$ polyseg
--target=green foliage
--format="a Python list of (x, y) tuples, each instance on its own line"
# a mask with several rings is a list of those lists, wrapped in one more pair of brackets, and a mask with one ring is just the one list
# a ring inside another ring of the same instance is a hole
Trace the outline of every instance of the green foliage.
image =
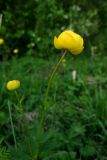
[[(87, 0), (70, 1), (64, 0), (38, 0), (32, 1), (26, 0), (25, 2), (20, 0), (7, 0), (5, 3), (1, 0), (0, 5), (1, 14), (3, 15), (2, 24), (0, 30), (0, 38), (4, 39), (5, 43), (0, 46), (0, 116), (0, 142), (0, 160), (37, 160), (37, 155), (39, 160), (91, 160), (89, 159), (103, 160), (107, 160), (107, 80), (107, 68), (106, 66), (107, 60), (106, 51), (107, 18), (107, 2), (103, 0), (96, 1), (96, 0), (87, 2)], [(59, 53), (55, 58), (52, 54), (54, 53), (53, 40), (54, 35), (57, 35), (66, 28), (73, 30), (83, 35), (85, 42), (85, 48), (84, 55), (78, 56), (78, 58), (68, 55), (65, 60), (60, 66), (50, 89), (47, 105), (49, 109), (44, 126), (44, 132), (38, 131), (39, 125), (38, 121), (40, 109), (42, 108), (44, 93), (46, 89), (49, 76), (52, 67), (59, 57)], [(6, 82), (13, 79), (17, 79), (21, 81), (21, 88), (18, 90), (20, 101), (21, 99), (24, 111), (23, 113), (19, 113), (20, 107), (15, 96), (15, 92), (10, 92), (6, 90)], [(15, 150), (8, 108), (8, 99), (11, 103), (12, 117), (18, 149)], [(72, 71), (76, 70), (77, 76), (75, 82), (72, 77)], [(12, 52), (15, 48), (19, 50), (18, 54), (16, 55)], [(37, 145), (39, 141), (40, 146)]]
[[(49, 93), (48, 103), (50, 110), (46, 118), (45, 131), (44, 133), (40, 135), (40, 149), (39, 158), (45, 160), (54, 160), (70, 159), (74, 160), (87, 159), (106, 159), (107, 155), (106, 136), (107, 138), (107, 105), (106, 101), (107, 97), (107, 88), (106, 65), (107, 57), (103, 57), (99, 55), (93, 55), (87, 59), (84, 55), (77, 58), (70, 55), (68, 55), (65, 60), (65, 65), (61, 65), (55, 77)], [(0, 81), (1, 88), (0, 93), (0, 110), (1, 108), (0, 117), (0, 125), (1, 135), (0, 135), (3, 139), (4, 145), (8, 143), (11, 149), (11, 153), (13, 160), (22, 160), (24, 159), (29, 160), (33, 159), (37, 151), (37, 142), (38, 142), (36, 130), (38, 126), (38, 113), (39, 107), (42, 102), (43, 95), (46, 88), (50, 70), (49, 69), (54, 64), (57, 59), (53, 57), (47, 60), (44, 60), (40, 58), (35, 58), (27, 56), (19, 59), (13, 58), (12, 60), (1, 63), (1, 73), (4, 77)], [(18, 106), (17, 101), (13, 92), (7, 91), (5, 86), (7, 81), (14, 78), (21, 80), (21, 87), (18, 91), (19, 95), (22, 100), (22, 103), (24, 107), (24, 115), (27, 119), (26, 123), (28, 126), (28, 134), (24, 128), (25, 126), (17, 110)], [(16, 151), (14, 147), (13, 137), (12, 135), (8, 113), (7, 102), (8, 98), (11, 102), (12, 106), (12, 116), (15, 129), (16, 133), (16, 138), (18, 142), (18, 150)], [(75, 69), (77, 72), (77, 77), (76, 81), (72, 81), (72, 71)]]
[(0, 160), (11, 160), (10, 156), (10, 152), (5, 148), (7, 147), (2, 147), (0, 144)]
[(94, 155), (95, 153), (96, 152), (94, 147), (92, 146), (86, 145), (88, 146), (86, 146), (82, 148), (81, 149), (81, 155), (83, 155), (85, 157), (89, 157)]
[[(68, 28), (82, 34), (87, 41), (85, 48), (89, 51), (91, 50), (91, 47), (96, 46), (97, 49), (102, 51), (106, 49), (106, 43), (105, 36), (107, 32), (106, 14), (107, 10), (107, 2), (103, 0), (96, 2), (96, 0), (92, 1), (91, 0), (88, 4), (86, 0), (82, 1), (81, 0), (77, 1), (74, 0), (70, 1), (51, 0), (41, 1), (43, 0), (36, 1), (38, 0), (32, 1), (25, 0), (24, 6), (22, 1), (17, 0), (14, 2), (10, 0), (5, 2), (1, 0), (0, 4), (1, 14), (3, 15), (2, 26), (0, 30), (0, 37), (3, 37), (5, 39), (5, 43), (2, 47), (1, 54), (2, 59), (6, 59), (14, 55), (13, 50), (18, 47), (19, 51), (18, 55), (21, 56), (25, 54), (31, 54), (44, 57), (48, 56), (53, 53), (53, 37), (58, 34), (63, 30)], [(14, 14), (12, 13), (14, 9)], [(23, 48), (22, 46), (23, 43)]]

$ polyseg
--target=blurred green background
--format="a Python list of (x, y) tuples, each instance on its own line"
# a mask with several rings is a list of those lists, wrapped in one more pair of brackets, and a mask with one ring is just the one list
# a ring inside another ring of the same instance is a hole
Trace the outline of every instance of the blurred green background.
[[(107, 1), (103, 0), (70, 0), (21, 0), (5, 0), (0, 0), (0, 15), (1, 19), (0, 32), (0, 38), (4, 39), (4, 44), (0, 45), (0, 127), (0, 160), (37, 160), (32, 158), (36, 150), (36, 137), (35, 130), (37, 123), (38, 115), (39, 111), (47, 85), (49, 77), (53, 67), (60, 57), (61, 55), (61, 51), (54, 48), (53, 41), (54, 36), (59, 34), (66, 29), (70, 29), (82, 35), (84, 39), (84, 50), (79, 56), (74, 56), (68, 53), (59, 68), (51, 87), (48, 100), (49, 112), (46, 118), (45, 131), (46, 131), (42, 136), (41, 143), (42, 145), (39, 160), (107, 160), (107, 64), (107, 58), (106, 51), (107, 47), (106, 43), (107, 27)], [(21, 86), (18, 92), (24, 108), (24, 115), (27, 119), (27, 123), (29, 130), (27, 134), (23, 128), (25, 127), (18, 111), (18, 104), (14, 92), (7, 91), (6, 86), (6, 82), (13, 79), (17, 79), (21, 81)], [(10, 101), (12, 109), (12, 115), (18, 147), (17, 151), (15, 150), (8, 108), (8, 100)], [(76, 71), (76, 79), (74, 82), (72, 75), (73, 71)], [(31, 154), (29, 148), (29, 137), (31, 140)]]
[(94, 46), (97, 48), (97, 53), (106, 50), (106, 37), (104, 36), (107, 32), (107, 2), (103, 0), (98, 0), (100, 1), (95, 0), (91, 1), (83, 0), (70, 0), (72, 1), (66, 0), (44, 0), (46, 1), (40, 0), (33, 0), (29, 1), (29, 0), (24, 1), (18, 0), (15, 1), (9, 0), (4, 1), (2, 0), (0, 2), (0, 11), (3, 16), (2, 26), (0, 30), (0, 36), (5, 39), (5, 46), (3, 47), (2, 56), (10, 56), (14, 48), (18, 48), (20, 52), (19, 51), (19, 55), (22, 56), (26, 54), (30, 55), (34, 55), (44, 57), (51, 56), (49, 55), (54, 54), (53, 50), (53, 37), (58, 34), (65, 29), (71, 29), (84, 36), (84, 40), (86, 41), (85, 46), (85, 51), (90, 52), (91, 47)]

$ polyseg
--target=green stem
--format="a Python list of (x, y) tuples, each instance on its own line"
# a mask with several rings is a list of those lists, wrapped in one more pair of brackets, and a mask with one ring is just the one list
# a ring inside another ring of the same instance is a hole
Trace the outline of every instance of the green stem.
[[(29, 147), (28, 145), (31, 156), (33, 153), (32, 154), (31, 143), (31, 139), (29, 138), (28, 127), (25, 116), (23, 114), (22, 116), (23, 120), (22, 118), (23, 123), (21, 124), (25, 124), (21, 126), (22, 128), (22, 133), (26, 134), (24, 132), (25, 129), (27, 135), (29, 139), (28, 143)], [(20, 99), (17, 91), (15, 91), (16, 98), (20, 108), (19, 110), (22, 115), (23, 113), (23, 107)], [(24, 125), (24, 130), (23, 128)], [(24, 135), (23, 134), (23, 136), (24, 136)]]
[(39, 155), (40, 151), (40, 137), (41, 133), (43, 130), (45, 118), (45, 115), (47, 107), (47, 103), (49, 91), (52, 83), (52, 81), (57, 70), (59, 66), (64, 58), (66, 54), (66, 50), (65, 50), (62, 55), (60, 59), (54, 67), (49, 79), (48, 86), (46, 90), (43, 102), (43, 106), (40, 117), (40, 121), (38, 131), (39, 134), (38, 135), (39, 137), (38, 138), (37, 151), (33, 159), (34, 160), (38, 160)]
[(2, 25), (2, 16), (4, 15), (0, 14), (0, 29)]
[(21, 114), (23, 111), (23, 107), (19, 98), (18, 92), (16, 91), (15, 90), (16, 99), (17, 97), (17, 101), (19, 104)]
[(48, 82), (48, 86), (45, 93), (45, 97), (43, 103), (44, 101), (43, 105), (44, 103), (44, 109), (46, 109), (46, 105), (48, 98), (49, 91), (52, 81), (57, 70), (60, 64), (64, 58), (66, 54), (66, 50), (64, 50), (64, 52), (61, 57), (60, 59), (54, 67)]
[(17, 149), (17, 145), (15, 133), (13, 122), (12, 117), (12, 115), (10, 103), (8, 100), (8, 104), (9, 114), (11, 125), (13, 137), (15, 146), (16, 151)]
[(42, 113), (40, 118), (40, 122), (41, 128), (43, 126), (45, 117), (45, 113), (47, 108), (47, 103), (49, 91), (54, 77), (57, 70), (59, 66), (64, 58), (66, 54), (66, 50), (65, 49), (61, 57), (57, 63), (54, 67), (49, 79), (47, 88), (45, 94), (43, 102), (43, 108)]

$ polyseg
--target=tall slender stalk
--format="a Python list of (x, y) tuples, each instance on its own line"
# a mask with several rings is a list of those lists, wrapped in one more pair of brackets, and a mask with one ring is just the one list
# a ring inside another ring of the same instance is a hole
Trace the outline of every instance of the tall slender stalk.
[(40, 136), (43, 130), (44, 126), (45, 119), (47, 108), (47, 104), (49, 92), (53, 79), (58, 68), (64, 58), (66, 54), (66, 50), (65, 49), (61, 57), (57, 63), (54, 67), (49, 79), (47, 88), (45, 94), (43, 102), (43, 106), (40, 117), (39, 127), (38, 130), (39, 128), (38, 134), (39, 132), (38, 137), (39, 135), (38, 140), (37, 147), (37, 151), (33, 159), (34, 160), (38, 160), (39, 155), (40, 151), (40, 141), (41, 137)]
[(15, 92), (16, 98), (20, 108), (20, 112), (22, 113), (23, 111), (23, 107), (19, 98), (18, 92), (16, 90)]
[(8, 105), (9, 113), (10, 120), (12, 131), (14, 141), (15, 147), (16, 151), (17, 149), (17, 145), (15, 133), (13, 122), (12, 118), (12, 114), (11, 110), (10, 101), (8, 101)]
[(66, 54), (66, 50), (65, 49), (60, 59), (54, 67), (49, 79), (48, 84), (48, 86), (45, 93), (44, 102), (44, 109), (46, 109), (46, 105), (48, 98), (49, 91), (52, 81), (57, 70), (60, 64), (64, 58)]
[(1, 13), (0, 16), (0, 29), (2, 25), (2, 19), (3, 15)]
[[(31, 144), (31, 140), (29, 136), (27, 123), (26, 120), (24, 113), (23, 105), (22, 104), (17, 91), (15, 89), (15, 93), (18, 104), (20, 108), (19, 109), (19, 110), (22, 115), (22, 123), (23, 121), (21, 128), (22, 126), (22, 130), (23, 134), (25, 129), (26, 132), (26, 135), (28, 135), (28, 143), (29, 147), (28, 145), (31, 156), (33, 154)], [(23, 128), (23, 123), (24, 125), (24, 131)]]
[(43, 102), (43, 109), (41, 115), (40, 119), (41, 117), (40, 121), (40, 125), (42, 126), (44, 122), (45, 117), (45, 113), (47, 109), (47, 104), (49, 92), (53, 79), (58, 68), (64, 58), (66, 54), (66, 50), (65, 49), (61, 57), (57, 63), (54, 67), (49, 79), (47, 88), (45, 94)]

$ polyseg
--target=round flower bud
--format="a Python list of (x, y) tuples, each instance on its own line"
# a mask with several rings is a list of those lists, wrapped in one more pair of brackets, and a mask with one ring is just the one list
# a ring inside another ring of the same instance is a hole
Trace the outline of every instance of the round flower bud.
[(6, 86), (9, 91), (12, 91), (18, 89), (20, 86), (20, 81), (18, 80), (12, 80), (7, 82), (7, 86)]
[(66, 30), (62, 32), (58, 37), (58, 39), (55, 35), (54, 40), (54, 45), (56, 49), (65, 49), (69, 50), (72, 54), (76, 55), (80, 53), (82, 52), (80, 51), (82, 51), (84, 47), (83, 45), (84, 41), (83, 43), (83, 38), (78, 34), (70, 30)]
[(4, 39), (2, 38), (0, 38), (0, 45), (4, 44)]

